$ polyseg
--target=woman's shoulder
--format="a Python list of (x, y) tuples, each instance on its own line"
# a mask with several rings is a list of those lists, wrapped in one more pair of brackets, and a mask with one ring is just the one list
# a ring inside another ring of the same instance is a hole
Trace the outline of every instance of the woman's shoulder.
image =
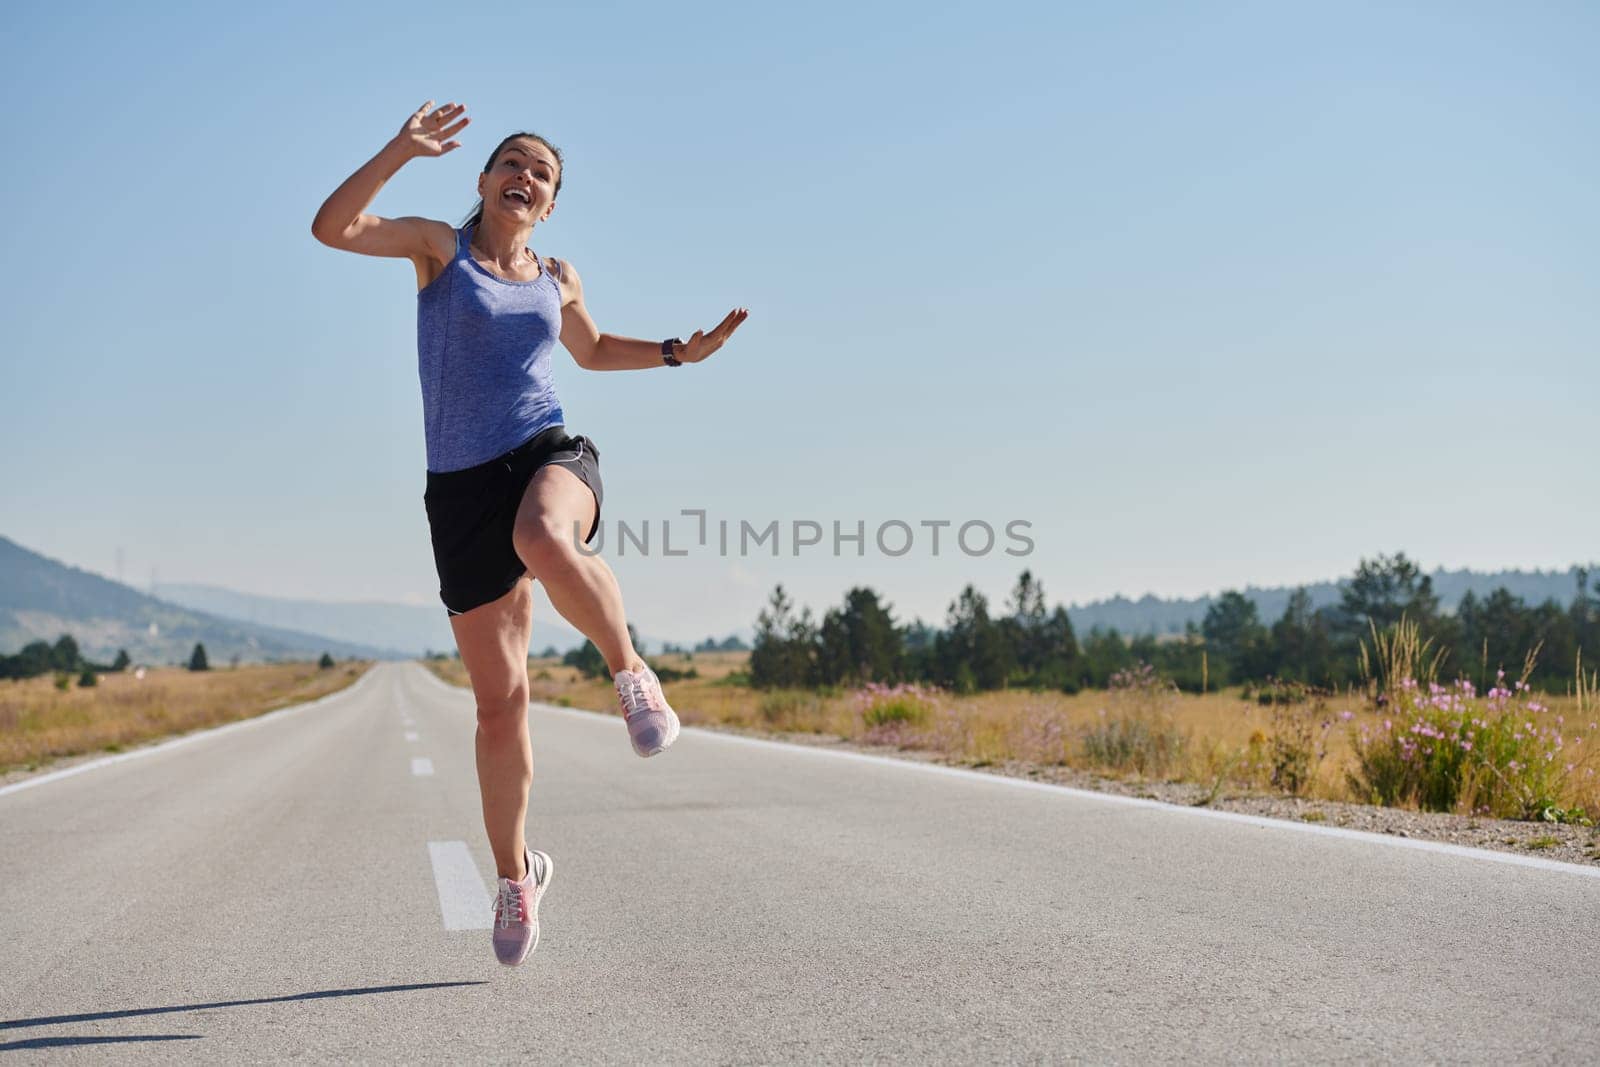
[(418, 218), (418, 223), (427, 240), (432, 257), (446, 264), (454, 259), (458, 249), (458, 239), (460, 231), (449, 223), (441, 220)]
[(543, 258), (545, 268), (559, 284), (563, 298), (563, 304), (582, 297), (581, 279), (576, 269), (569, 260), (548, 256)]

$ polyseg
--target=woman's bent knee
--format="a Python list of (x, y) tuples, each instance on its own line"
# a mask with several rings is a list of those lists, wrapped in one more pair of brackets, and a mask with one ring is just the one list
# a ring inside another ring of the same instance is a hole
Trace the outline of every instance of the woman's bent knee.
[(572, 567), (578, 559), (577, 544), (581, 543), (581, 534), (575, 534), (574, 529), (561, 529), (558, 521), (542, 518), (517, 526), (514, 537), (514, 547), (524, 564), (535, 577)]

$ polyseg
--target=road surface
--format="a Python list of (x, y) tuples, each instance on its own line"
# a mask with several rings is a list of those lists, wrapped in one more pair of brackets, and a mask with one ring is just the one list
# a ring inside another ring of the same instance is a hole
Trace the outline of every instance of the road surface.
[(38, 777), (0, 790), (0, 1062), (353, 1060), (673, 1063), (1040, 1062), (1593, 1062), (1600, 1057), (1600, 879), (1582, 867), (1519, 866), (1488, 854), (1428, 850), (1381, 838), (1201, 816), (1186, 810), (688, 730), (669, 754), (646, 761), (633, 755), (620, 719), (537, 705), (530, 711), (537, 771), (527, 839), (556, 858), (538, 951), (518, 970), (494, 962), (487, 925), (494, 870), (482, 833), (473, 757), (472, 699), (410, 663), (380, 664), (352, 688), (323, 701), (57, 777)]

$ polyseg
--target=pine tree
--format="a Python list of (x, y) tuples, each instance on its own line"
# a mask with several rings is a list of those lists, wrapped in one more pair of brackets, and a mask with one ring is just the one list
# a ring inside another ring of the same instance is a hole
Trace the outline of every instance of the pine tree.
[(206, 653), (202, 643), (197, 642), (187, 668), (192, 671), (204, 671), (209, 669)]
[(1004, 687), (1015, 666), (1014, 654), (1002, 631), (989, 617), (987, 599), (970, 583), (949, 606), (946, 628), (936, 641), (937, 667), (946, 682), (960, 691), (997, 689)]
[(83, 665), (80, 649), (74, 638), (65, 634), (60, 637), (51, 650), (51, 664), (55, 669), (68, 672), (81, 669)]
[(901, 639), (894, 622), (889, 605), (880, 603), (878, 596), (871, 588), (857, 587), (849, 590), (841, 607), (826, 612), (820, 632), (821, 679), (828, 684), (871, 681), (890, 682), (899, 681), (902, 656)]
[(817, 631), (808, 607), (795, 612), (793, 603), (779, 583), (775, 588), (768, 605), (758, 616), (755, 641), (749, 664), (752, 685), (761, 688), (810, 685), (815, 680), (817, 669)]
[(1255, 669), (1257, 653), (1266, 636), (1265, 628), (1260, 623), (1255, 603), (1236, 590), (1228, 590), (1208, 608), (1201, 628), (1209, 655), (1209, 671), (1219, 684), (1251, 678), (1261, 673)]

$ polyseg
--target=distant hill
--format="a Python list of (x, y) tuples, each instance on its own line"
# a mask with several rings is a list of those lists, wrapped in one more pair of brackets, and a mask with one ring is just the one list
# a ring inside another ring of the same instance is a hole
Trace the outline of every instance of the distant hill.
[[(399, 649), (415, 656), (429, 651), (452, 652), (457, 648), (444, 606), (438, 602), (426, 606), (379, 602), (344, 603), (286, 599), (254, 595), (201, 584), (157, 584), (154, 592), (164, 600), (197, 610), (252, 623), (282, 627), (344, 641), (368, 643)], [(535, 654), (552, 645), (564, 652), (583, 645), (583, 637), (565, 625), (534, 619), (531, 647)]]
[[(1190, 620), (1199, 626), (1217, 596), (1167, 599), (1146, 595), (1135, 601), (1121, 596), (1067, 608), (1076, 633), (1083, 634), (1097, 626), (1108, 630), (1114, 628), (1125, 635), (1181, 633)], [(1531, 605), (1553, 599), (1565, 606), (1575, 598), (1577, 566), (1562, 571), (1505, 571), (1480, 573), (1467, 570), (1449, 571), (1439, 568), (1429, 574), (1443, 610), (1452, 611), (1469, 589), (1481, 598), (1502, 586)], [(1248, 587), (1238, 590), (1255, 603), (1260, 619), (1268, 626), (1282, 616), (1295, 587)], [(1316, 608), (1339, 603), (1345, 581), (1308, 583), (1304, 586)], [(1590, 569), (1600, 578), (1600, 567)]]
[(12, 653), (33, 640), (53, 641), (63, 633), (73, 635), (87, 659), (108, 663), (122, 648), (136, 661), (155, 664), (187, 662), (196, 642), (204, 643), (211, 664), (225, 664), (236, 656), (246, 662), (315, 658), (325, 651), (337, 657), (405, 658), (409, 653), (374, 643), (344, 641), (277, 627), (236, 621), (169, 603), (105, 578), (47, 558), (0, 535), (0, 652)]

